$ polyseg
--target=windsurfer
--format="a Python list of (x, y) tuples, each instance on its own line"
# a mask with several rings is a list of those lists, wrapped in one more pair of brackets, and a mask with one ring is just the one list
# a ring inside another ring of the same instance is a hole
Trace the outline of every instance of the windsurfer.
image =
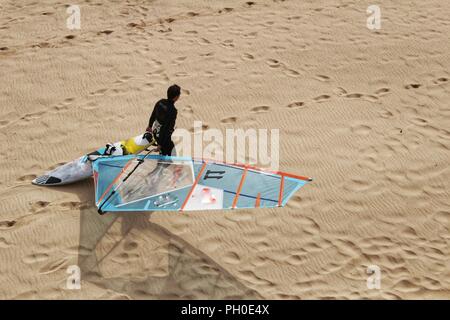
[(180, 87), (175, 84), (168, 88), (167, 93), (167, 99), (160, 99), (155, 105), (149, 121), (145, 136), (153, 135), (158, 145), (158, 149), (161, 155), (169, 156), (174, 155), (175, 147), (174, 149), (174, 144), (171, 138), (174, 131), (177, 115), (177, 110), (175, 107), (175, 102), (179, 99), (181, 91)]

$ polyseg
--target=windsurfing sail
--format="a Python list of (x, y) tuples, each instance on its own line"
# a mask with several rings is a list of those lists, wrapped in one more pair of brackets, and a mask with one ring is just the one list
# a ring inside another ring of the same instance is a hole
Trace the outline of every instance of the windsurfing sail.
[(264, 208), (284, 206), (292, 195), (308, 182), (310, 178), (282, 172), (272, 172), (245, 165), (223, 163), (189, 158), (154, 155), (130, 155), (98, 159), (93, 164), (93, 168), (95, 187), (95, 200), (100, 213), (120, 211), (147, 211), (176, 210), (180, 211), (249, 208)]

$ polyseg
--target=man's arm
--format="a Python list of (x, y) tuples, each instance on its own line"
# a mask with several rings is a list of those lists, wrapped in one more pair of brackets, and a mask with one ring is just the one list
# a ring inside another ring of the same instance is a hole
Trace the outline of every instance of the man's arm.
[(148, 126), (146, 130), (148, 132), (152, 132), (152, 127), (154, 122), (156, 118), (156, 110), (158, 103), (156, 103), (153, 110), (149, 120)]

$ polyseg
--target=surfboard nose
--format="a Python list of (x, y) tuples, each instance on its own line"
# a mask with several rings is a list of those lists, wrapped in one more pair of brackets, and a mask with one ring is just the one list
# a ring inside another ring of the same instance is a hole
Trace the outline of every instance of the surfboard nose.
[(63, 181), (60, 179), (52, 176), (46, 175), (42, 175), (44, 176), (40, 176), (34, 179), (32, 182), (33, 185), (52, 185), (59, 184)]

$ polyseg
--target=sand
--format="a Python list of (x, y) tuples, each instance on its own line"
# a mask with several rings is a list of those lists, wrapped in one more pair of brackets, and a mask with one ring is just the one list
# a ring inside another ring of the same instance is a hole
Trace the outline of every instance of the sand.
[[(224, 3), (217, 1), (77, 1), (81, 8), (81, 30), (66, 29), (66, 4), (60, 1), (1, 1), (0, 7), (0, 299), (227, 299), (231, 298), (282, 299), (421, 299), (450, 298), (449, 232), (450, 222), (450, 41), (449, 2), (438, 0), (377, 1), (383, 13), (381, 30), (369, 30), (366, 25), (368, 1), (228, 1)], [(168, 212), (98, 215), (94, 204), (92, 179), (57, 189), (31, 186), (32, 178), (105, 144), (138, 134), (145, 128), (153, 105), (173, 82), (182, 86), (177, 127), (192, 130), (194, 121), (203, 121), (205, 128), (280, 128), (280, 170), (313, 177), (315, 181), (299, 191), (285, 208), (273, 209), (181, 213)], [(81, 290), (67, 290), (68, 267), (77, 264), (81, 271)], [(381, 272), (381, 289), (368, 289), (366, 282), (369, 265), (377, 265)]]

